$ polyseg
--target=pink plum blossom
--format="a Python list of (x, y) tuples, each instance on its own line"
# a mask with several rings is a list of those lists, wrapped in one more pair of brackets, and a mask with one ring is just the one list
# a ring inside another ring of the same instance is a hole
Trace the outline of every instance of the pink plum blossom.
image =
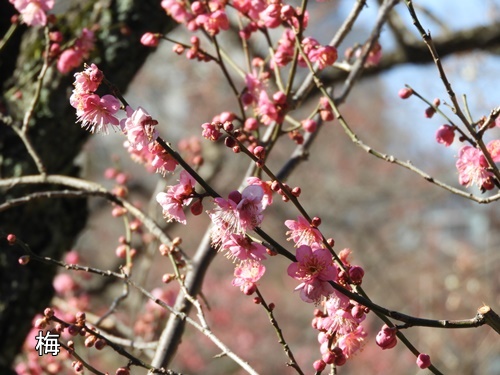
[(492, 140), (486, 145), (487, 149), (490, 154), (491, 157), (494, 162), (500, 162), (500, 140)]
[(339, 337), (337, 343), (338, 347), (341, 349), (346, 358), (349, 358), (363, 346), (364, 340), (367, 335), (362, 326), (357, 326), (355, 329)]
[(211, 219), (214, 225), (212, 232), (212, 244), (217, 247), (222, 243), (226, 242), (231, 234), (242, 234), (260, 225), (263, 219), (263, 202), (264, 192), (261, 186), (256, 185), (246, 186), (243, 192), (233, 191), (229, 196), (227, 200), (222, 198), (215, 198), (216, 209), (207, 212)]
[(235, 277), (232, 282), (232, 285), (239, 287), (242, 292), (248, 295), (252, 294), (255, 290), (256, 286), (256, 282), (264, 275), (265, 271), (265, 266), (259, 262), (253, 261), (245, 261), (237, 265), (234, 272)]
[(488, 164), (482, 152), (478, 149), (471, 146), (463, 146), (460, 150), (456, 164), (459, 174), (459, 180), (460, 184), (468, 187), (474, 184), (483, 189), (488, 190), (492, 189), (494, 185), (493, 182), (493, 174), (488, 169)]
[(54, 5), (54, 0), (8, 0), (16, 9), (22, 16), (22, 21), (29, 26), (45, 26), (47, 23), (47, 17), (46, 12), (52, 9)]
[(182, 207), (189, 205), (192, 199), (192, 195), (194, 191), (195, 180), (189, 173), (184, 170), (180, 172), (180, 179), (179, 184), (169, 187), (166, 193), (162, 192), (158, 193), (155, 200), (162, 206), (164, 217), (169, 221), (174, 220), (185, 225), (186, 223), (186, 217)]
[(228, 251), (228, 256), (236, 258), (243, 261), (248, 259), (257, 261), (261, 260), (266, 259), (266, 247), (258, 243), (252, 241), (244, 235), (238, 234), (232, 234), (221, 246), (221, 248)]
[(107, 126), (111, 124), (115, 126), (119, 125), (119, 120), (114, 115), (119, 110), (121, 105), (118, 99), (111, 95), (104, 95), (102, 98), (95, 94), (79, 94), (74, 92), (70, 99), (70, 102), (73, 107), (77, 109), (76, 113), (78, 117), (77, 121), (82, 123), (82, 127), (92, 132), (108, 134)]
[(286, 240), (293, 240), (296, 247), (303, 245), (322, 247), (322, 236), (320, 231), (316, 228), (312, 227), (310, 223), (306, 219), (301, 216), (298, 216), (297, 221), (291, 220), (286, 220), (285, 225), (291, 230), (285, 233), (290, 236)]
[(58, 70), (62, 73), (65, 74), (71, 71), (71, 70), (80, 66), (84, 60), (88, 58), (90, 54), (94, 47), (94, 32), (86, 28), (84, 28), (79, 38), (75, 42), (72, 47), (62, 52), (58, 59), (57, 66)]
[(334, 290), (328, 281), (335, 281), (337, 278), (337, 268), (333, 265), (331, 253), (326, 249), (318, 248), (313, 250), (310, 246), (302, 245), (297, 250), (296, 256), (297, 262), (290, 264), (287, 270), (288, 275), (297, 280), (303, 282), (294, 290), (300, 290), (302, 299), (306, 302), (314, 302), (319, 300), (323, 296), (327, 297), (332, 294)]
[(259, 186), (263, 189), (262, 208), (263, 209), (272, 204), (273, 200), (273, 195), (272, 197), (273, 192), (271, 188), (271, 184), (272, 183), (263, 181), (257, 177), (248, 177), (246, 181), (247, 181), (248, 185), (255, 185)]
[(91, 64), (91, 66), (86, 68), (83, 72), (74, 73), (75, 79), (74, 84), (76, 92), (85, 93), (92, 93), (96, 91), (100, 85), (104, 77), (103, 73), (95, 64)]
[(130, 145), (140, 151), (141, 149), (145, 148), (159, 136), (155, 127), (159, 123), (155, 120), (141, 107), (134, 111), (129, 107), (127, 107), (127, 117), (119, 122), (123, 130), (127, 135)]

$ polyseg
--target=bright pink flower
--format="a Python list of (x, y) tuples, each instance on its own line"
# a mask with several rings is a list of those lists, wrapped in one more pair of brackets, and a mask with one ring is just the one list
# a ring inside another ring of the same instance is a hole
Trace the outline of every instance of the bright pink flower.
[(265, 91), (261, 91), (258, 101), (257, 106), (258, 106), (257, 111), (260, 116), (260, 119), (263, 124), (268, 125), (274, 121), (278, 121), (280, 118), (277, 107), (274, 102), (269, 99), (268, 95)]
[(304, 131), (312, 133), (316, 131), (317, 127), (317, 122), (312, 119), (306, 119), (301, 122), (302, 128), (303, 126)]
[(303, 245), (322, 247), (322, 236), (320, 231), (316, 228), (312, 227), (306, 219), (301, 216), (298, 216), (297, 221), (291, 220), (286, 220), (285, 225), (291, 230), (285, 233), (290, 236), (286, 240), (293, 240), (296, 247)]
[(453, 143), (454, 138), (455, 134), (453, 126), (448, 125), (444, 124), (446, 125), (442, 125), (437, 131), (436, 134), (436, 138), (437, 142), (443, 144), (448, 147), (449, 146)]
[(397, 335), (396, 337), (397, 329), (394, 327), (390, 327), (385, 324), (384, 324), (380, 331), (378, 333), (376, 337), (376, 341), (377, 345), (381, 347), (384, 350), (393, 348), (397, 343)]
[(162, 206), (164, 217), (169, 221), (174, 220), (185, 225), (186, 223), (186, 217), (183, 210), (183, 206), (189, 205), (192, 199), (192, 195), (194, 191), (194, 186), (196, 182), (192, 176), (184, 170), (180, 174), (180, 179), (179, 184), (169, 187), (166, 193), (162, 192), (158, 193), (156, 197), (157, 202)]
[(261, 19), (266, 27), (271, 29), (280, 26), (281, 22), (281, 3), (270, 3), (267, 7), (260, 15)]
[(304, 281), (294, 290), (300, 290), (302, 299), (306, 302), (318, 301), (321, 296), (328, 296), (333, 293), (333, 288), (327, 281), (335, 281), (337, 277), (337, 268), (333, 265), (331, 253), (326, 249), (318, 248), (314, 250), (309, 246), (303, 245), (297, 249), (296, 256), (297, 262), (290, 264), (287, 270), (288, 275), (297, 280)]
[(165, 10), (167, 14), (171, 16), (175, 21), (179, 23), (186, 24), (194, 18), (194, 17), (187, 8), (185, 2), (174, 0), (163, 0), (161, 3), (161, 7)]
[(46, 12), (52, 9), (54, 5), (54, 0), (9, 0), (10, 3), (13, 4), (17, 11), (21, 13), (22, 17), (22, 21), (29, 26), (45, 26), (47, 23), (47, 19)]
[(134, 111), (129, 107), (127, 107), (127, 118), (120, 121), (120, 125), (128, 138), (130, 145), (138, 150), (145, 148), (159, 136), (155, 127), (159, 123), (155, 120), (141, 107)]
[(149, 32), (145, 32), (141, 37), (140, 41), (142, 45), (149, 47), (157, 47), (159, 43), (160, 38), (160, 34), (156, 34)]
[(416, 362), (418, 367), (421, 369), (425, 369), (431, 366), (430, 356), (429, 355), (422, 353), (420, 353), (417, 358)]
[(95, 64), (91, 64), (91, 66), (87, 68), (82, 72), (75, 73), (75, 82), (74, 80), (75, 91), (81, 93), (92, 93), (96, 91), (100, 85), (104, 77), (103, 73)]
[(217, 141), (220, 137), (222, 134), (220, 130), (220, 126), (216, 123), (212, 122), (213, 123), (205, 123), (201, 125), (203, 129), (202, 136), (207, 139), (213, 141)]
[(232, 234), (221, 246), (221, 248), (228, 251), (228, 257), (233, 257), (237, 258), (242, 261), (247, 260), (261, 260), (266, 259), (266, 247), (258, 243), (252, 241), (244, 235), (238, 234)]
[(213, 13), (209, 14), (202, 14), (197, 16), (195, 20), (196, 24), (203, 27), (209, 34), (213, 36), (218, 34), (220, 30), (229, 30), (229, 21), (226, 14), (223, 10), (217, 9)]
[(255, 283), (264, 275), (265, 271), (265, 266), (258, 262), (254, 261), (246, 261), (241, 263), (235, 268), (234, 275), (235, 277), (232, 282), (232, 286), (238, 286), (242, 292), (248, 295), (253, 293), (255, 291), (256, 285)]
[(307, 55), (310, 61), (318, 64), (318, 69), (321, 70), (328, 66), (331, 66), (336, 61), (338, 56), (337, 51), (334, 47), (330, 46), (316, 46), (316, 48), (313, 48)]
[(83, 61), (83, 55), (81, 51), (77, 51), (73, 49), (67, 49), (62, 52), (59, 56), (57, 63), (57, 68), (60, 73), (65, 74), (76, 68), (80, 67)]
[(66, 50), (60, 55), (57, 63), (57, 67), (60, 72), (64, 74), (67, 73), (73, 69), (78, 67), (82, 64), (84, 59), (88, 58), (90, 54), (94, 47), (94, 33), (90, 30), (84, 28), (79, 38), (77, 39), (72, 47)]
[(112, 95), (105, 95), (101, 98), (95, 94), (87, 94), (79, 95), (75, 92), (70, 99), (71, 105), (77, 109), (78, 122), (82, 122), (82, 127), (93, 133), (95, 132), (107, 134), (108, 131), (107, 126), (111, 124), (115, 126), (119, 125), (119, 120), (114, 115), (120, 108), (120, 101)]
[(484, 156), (480, 150), (470, 146), (463, 146), (460, 150), (456, 164), (459, 174), (459, 180), (460, 184), (468, 187), (474, 184), (483, 189), (489, 190), (493, 188), (493, 174), (487, 170), (488, 164)]

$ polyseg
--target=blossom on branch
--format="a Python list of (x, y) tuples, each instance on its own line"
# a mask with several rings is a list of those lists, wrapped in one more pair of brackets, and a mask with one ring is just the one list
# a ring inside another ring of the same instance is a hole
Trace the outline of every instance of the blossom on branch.
[(318, 229), (314, 227), (302, 216), (298, 216), (297, 221), (291, 220), (286, 220), (285, 225), (291, 230), (285, 233), (290, 236), (286, 240), (293, 240), (296, 247), (303, 245), (314, 246), (319, 247), (323, 247), (322, 240), (323, 239), (321, 233)]
[(239, 264), (235, 269), (234, 274), (235, 277), (232, 282), (232, 286), (238, 286), (243, 293), (247, 295), (250, 295), (254, 293), (256, 288), (256, 283), (264, 274), (266, 269), (264, 265), (259, 262), (255, 261), (244, 261)]
[(301, 299), (307, 302), (318, 302), (322, 296), (328, 297), (335, 291), (328, 281), (336, 281), (338, 273), (337, 268), (333, 265), (332, 256), (328, 249), (318, 248), (314, 249), (306, 245), (302, 245), (297, 250), (296, 256), (297, 262), (290, 264), (287, 270), (288, 275), (297, 280), (303, 282), (294, 290), (300, 290)]
[(494, 187), (493, 178), (493, 173), (488, 170), (489, 165), (481, 150), (471, 146), (463, 146), (460, 150), (456, 164), (459, 174), (459, 180), (460, 184), (468, 187), (474, 184), (481, 188), (481, 189), (490, 190)]
[(169, 221), (174, 220), (182, 224), (186, 225), (186, 217), (182, 207), (191, 204), (194, 191), (194, 186), (196, 182), (192, 176), (187, 172), (184, 169), (180, 174), (179, 184), (173, 186), (169, 186), (167, 192), (161, 192), (156, 195), (156, 200), (162, 207), (164, 217)]
[(8, 0), (16, 9), (22, 16), (22, 21), (29, 26), (45, 26), (47, 23), (47, 17), (46, 12), (50, 10), (54, 7), (54, 0)]

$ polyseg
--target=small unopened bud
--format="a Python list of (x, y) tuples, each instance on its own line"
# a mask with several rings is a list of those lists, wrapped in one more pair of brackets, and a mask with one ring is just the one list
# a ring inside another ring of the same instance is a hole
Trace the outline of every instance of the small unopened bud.
[(224, 141), (224, 144), (229, 148), (234, 148), (232, 147), (236, 146), (236, 141), (231, 137), (226, 137)]
[(422, 353), (418, 355), (416, 362), (419, 368), (424, 369), (428, 368), (431, 364), (430, 360), (430, 356), (426, 354)]
[(275, 304), (274, 303), (270, 303), (268, 307), (269, 307), (270, 311), (273, 311), (275, 308)]
[(240, 146), (236, 145), (237, 146), (232, 147), (232, 151), (235, 153), (240, 153), (241, 149), (240, 150)]
[(435, 110), (433, 107), (430, 107), (426, 108), (426, 109), (424, 114), (426, 118), (432, 118), (436, 111)]
[(84, 343), (85, 347), (89, 347), (87, 348), (93, 347), (97, 339), (96, 336), (92, 335), (91, 335), (86, 338)]
[(175, 279), (175, 275), (173, 274), (164, 274), (162, 277), (162, 282), (166, 284), (171, 282), (171, 281)]
[(381, 347), (384, 350), (393, 348), (397, 343), (397, 337), (396, 335), (397, 329), (393, 327), (390, 327), (384, 324), (380, 331), (378, 333), (376, 337), (376, 341), (377, 345)]
[(296, 197), (299, 197), (301, 193), (301, 188), (299, 187), (295, 187), (291, 190), (291, 194)]
[(192, 214), (196, 216), (197, 216), (203, 213), (203, 204), (201, 199), (196, 201), (191, 205), (190, 209)]
[(316, 372), (322, 372), (326, 367), (326, 363), (322, 360), (317, 360), (313, 363), (313, 367)]
[(72, 367), (73, 367), (75, 372), (78, 373), (82, 372), (84, 368), (84, 367), (83, 363), (79, 361), (76, 361), (72, 363)]
[(122, 367), (123, 368), (118, 368), (116, 371), (115, 375), (130, 375), (130, 370), (128, 368)]
[(182, 244), (182, 238), (180, 237), (175, 237), (172, 241), (172, 245), (176, 247)]
[(261, 146), (256, 146), (253, 151), (254, 156), (255, 156), (259, 159), (264, 159), (265, 157), (265, 148)]
[(225, 121), (223, 127), (226, 132), (231, 133), (234, 129), (234, 125), (229, 121)]
[(255, 305), (256, 304), (260, 304), (261, 302), (261, 298), (259, 297), (254, 297), (253, 301)]
[(97, 350), (101, 350), (106, 346), (106, 342), (103, 340), (99, 338), (95, 341), (94, 346)]
[(10, 245), (11, 245), (15, 244), (16, 240), (16, 235), (14, 234), (8, 234), (7, 236), (7, 240), (9, 244)]
[(312, 226), (317, 228), (318, 227), (321, 225), (321, 219), (318, 217), (313, 217), (311, 221), (311, 224)]
[(441, 104), (439, 103), (441, 103), (439, 98), (435, 98), (433, 101), (434, 106), (437, 107)]
[(46, 308), (44, 311), (44, 313), (45, 317), (50, 318), (54, 316), (54, 310), (51, 308)]
[(406, 99), (410, 97), (413, 93), (413, 90), (409, 88), (403, 88), (399, 90), (398, 95), (401, 99)]
[(34, 327), (40, 329), (45, 329), (47, 326), (47, 320), (44, 316), (44, 318), (40, 318), (35, 321)]
[(168, 246), (164, 244), (162, 244), (159, 246), (159, 250), (163, 257), (164, 256), (168, 256), (170, 254), (171, 250), (172, 249)]
[(361, 285), (363, 276), (364, 276), (364, 271), (362, 267), (358, 266), (354, 265), (356, 266), (352, 266), (349, 270), (349, 276), (354, 284), (357, 285)]
[(335, 244), (335, 240), (333, 238), (329, 238), (328, 237), (327, 242), (329, 245), (329, 246), (333, 248)]
[(28, 264), (30, 260), (30, 256), (28, 255), (24, 255), (20, 257), (19, 257), (18, 261), (20, 265), (24, 265), (23, 266)]

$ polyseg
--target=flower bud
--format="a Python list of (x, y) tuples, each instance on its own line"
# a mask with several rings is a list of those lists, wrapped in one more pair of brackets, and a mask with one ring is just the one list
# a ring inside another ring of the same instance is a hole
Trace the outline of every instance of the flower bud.
[(424, 369), (428, 368), (431, 364), (430, 360), (430, 356), (426, 354), (422, 353), (418, 355), (416, 362), (419, 368)]
[(362, 267), (358, 266), (354, 265), (356, 266), (352, 266), (349, 270), (349, 276), (354, 284), (357, 285), (361, 285), (363, 276), (364, 276), (364, 271)]
[(399, 90), (398, 95), (401, 99), (406, 99), (410, 97), (413, 93), (413, 90), (409, 88), (403, 88)]
[(393, 348), (397, 343), (397, 337), (396, 335), (397, 329), (393, 327), (390, 327), (384, 324), (382, 328), (378, 333), (376, 337), (376, 342), (378, 346), (379, 346), (384, 350)]

